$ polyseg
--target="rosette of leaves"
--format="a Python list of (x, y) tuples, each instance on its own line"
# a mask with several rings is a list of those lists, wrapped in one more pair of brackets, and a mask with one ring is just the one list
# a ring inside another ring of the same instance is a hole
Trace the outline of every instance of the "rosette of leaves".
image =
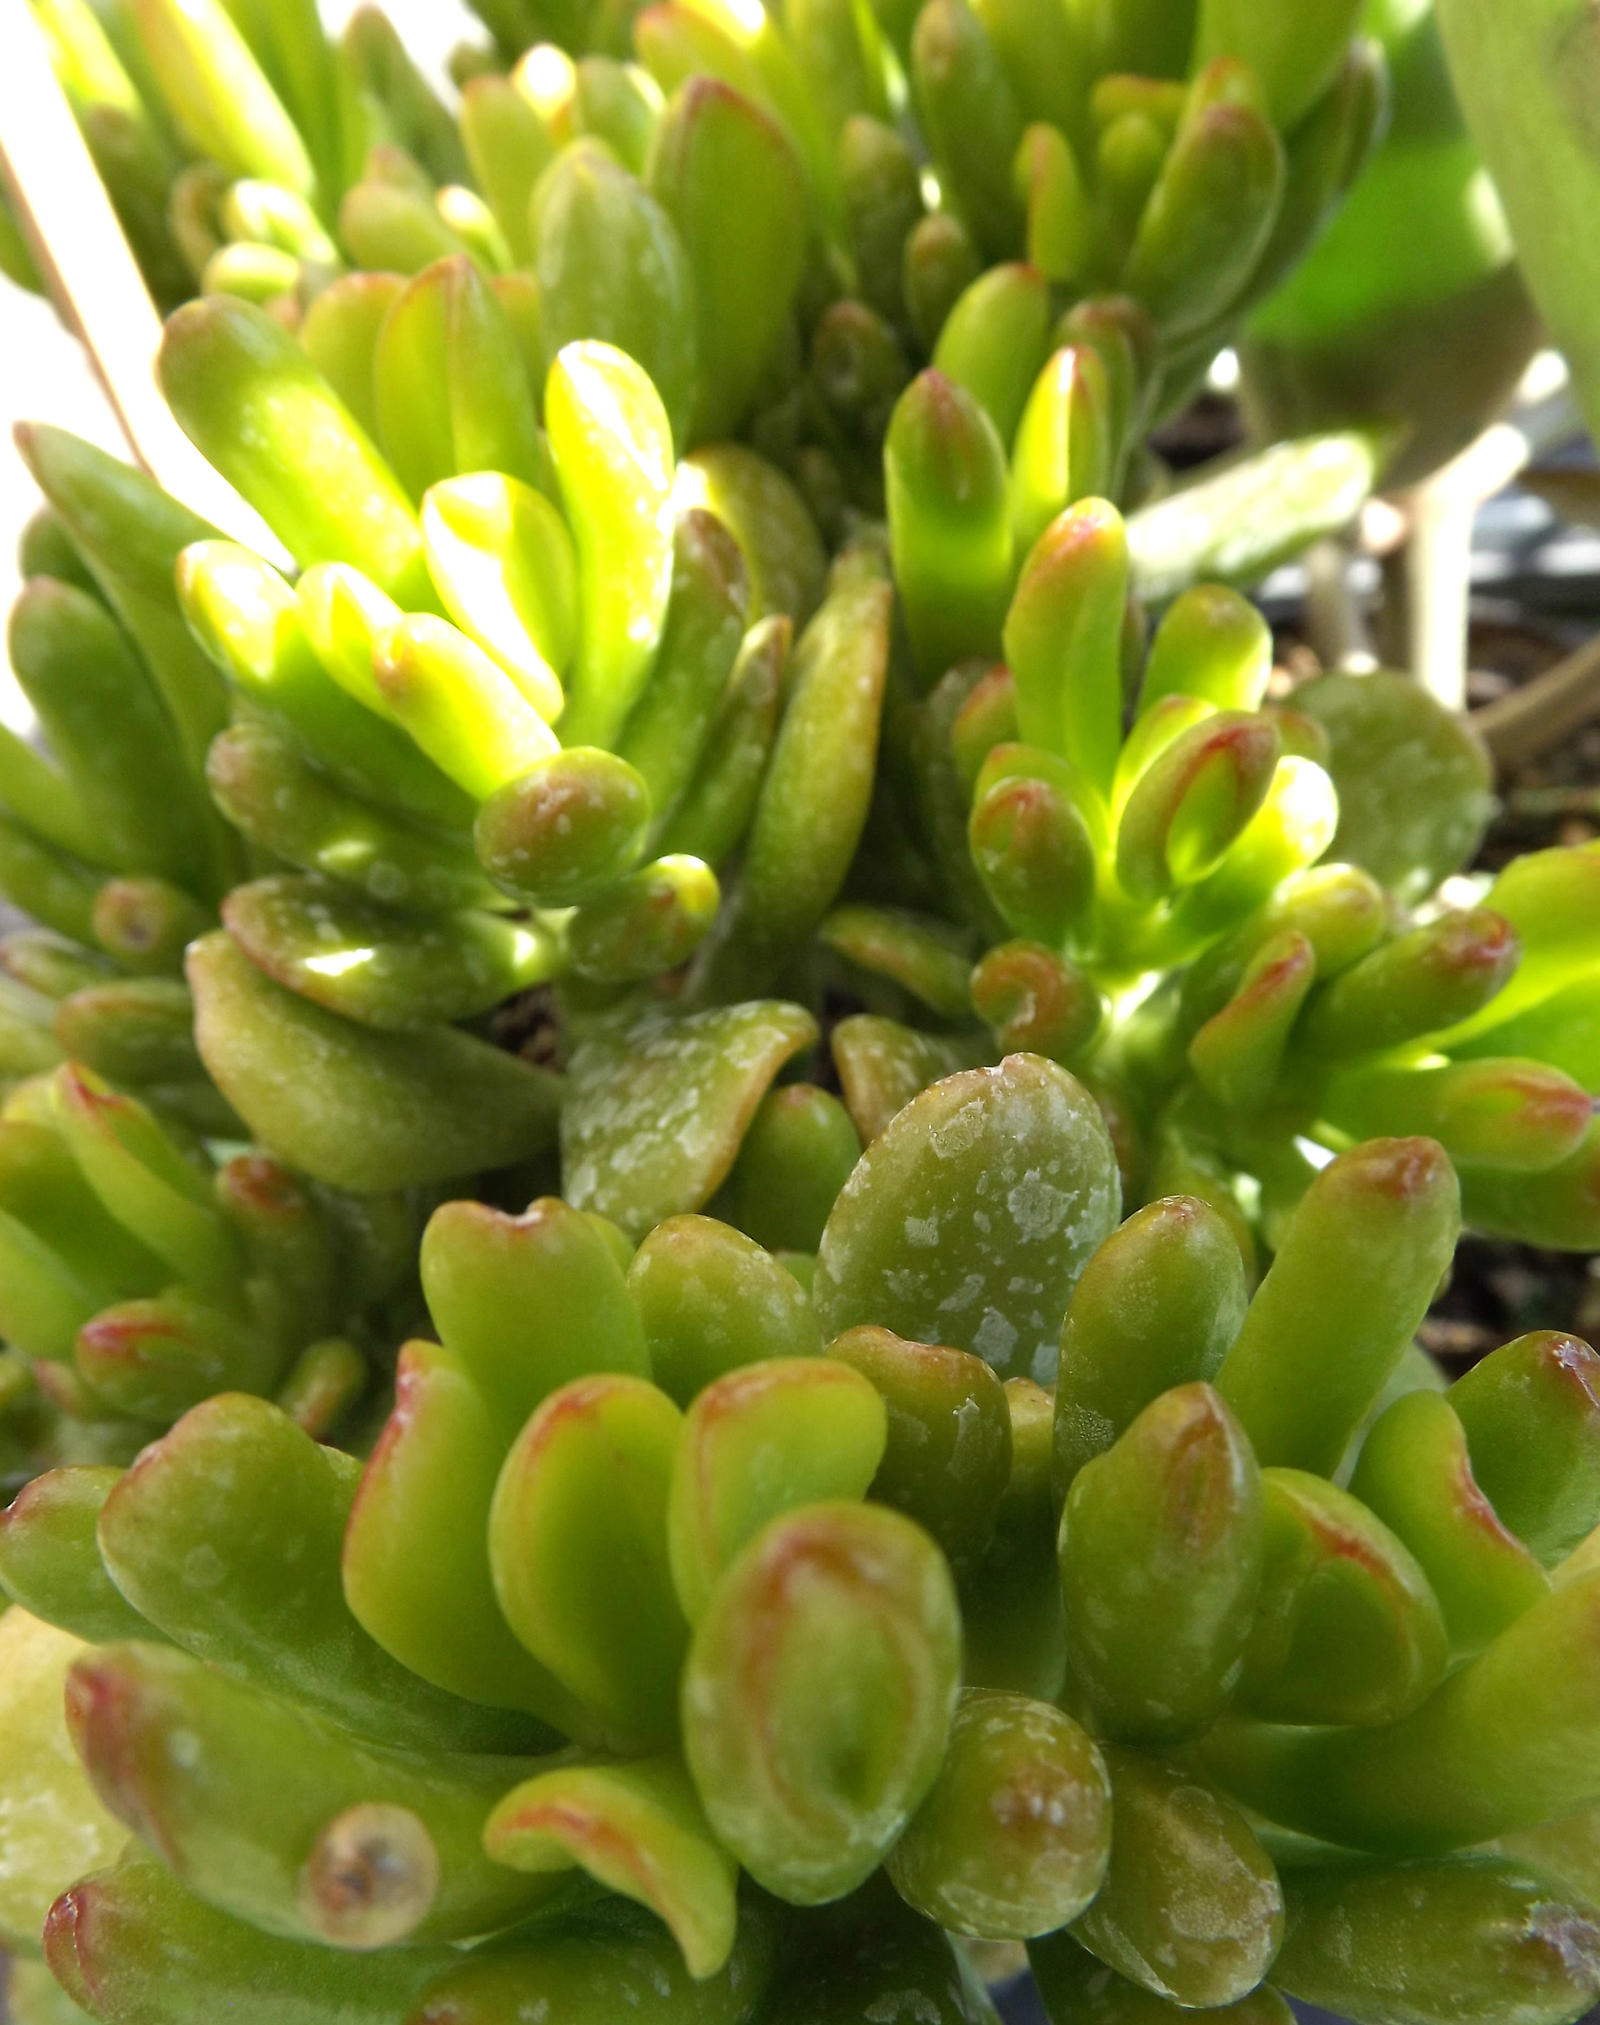
[[(740, 916), (803, 937), (836, 893), (865, 821), (888, 661), (888, 591), (872, 555), (853, 559), (830, 584), (819, 540), (793, 488), (748, 451), (676, 463), (666, 414), (648, 376), (620, 351), (590, 340), (563, 348), (543, 384), (542, 426), (504, 309), (465, 260), (432, 267), (395, 296), (372, 348), (372, 388), (382, 453), (289, 336), (261, 309), (218, 297), (174, 318), (162, 356), (165, 385), (190, 435), (259, 510), (299, 567), (295, 582), (241, 546), (203, 538), (183, 548), (166, 610), (231, 702), (233, 721), (208, 746), (210, 790), (269, 876), (233, 886), (222, 903), (226, 934), (198, 941), (188, 958), (200, 1057), (260, 1140), (320, 1180), (361, 1190), (423, 1184), (536, 1155), (555, 1138), (555, 1079), (460, 1028), (525, 989), (563, 979), (590, 1013), (684, 962), (718, 917), (718, 872), (745, 849), (769, 866), (740, 880)], [(797, 829), (835, 757), (826, 818), (807, 836)]]
[(186, 633), (170, 592), (173, 562), (183, 543), (210, 530), (141, 475), (59, 429), (32, 427), (19, 431), (19, 448), (48, 501), (24, 533), (19, 559), (25, 585), (9, 617), (8, 660), (38, 725), (31, 742), (8, 730), (0, 740), (0, 892), (33, 925), (7, 935), (1, 952), (5, 998), (0, 1073), (8, 1087), (70, 1055), (142, 1094), (172, 1119), (201, 1130), (237, 1130), (237, 1122), (209, 1086), (192, 1047), (192, 1014), (180, 974), (184, 943), (215, 920), (216, 901), (243, 869), (240, 847), (210, 803), (204, 779), (205, 750), (228, 714), (222, 684)]
[[(598, 68), (626, 51), (668, 93), (692, 75), (743, 95), (781, 128), (807, 175), (821, 232), (798, 323), (786, 342), (792, 365), (753, 424), (757, 445), (791, 461), (826, 518), (850, 502), (876, 510), (878, 444), (896, 393), (928, 359), (1021, 410), (1028, 386), (1061, 340), (1056, 321), (1077, 302), (1117, 297), (1116, 313), (1137, 318), (1152, 412), (1180, 403), (1245, 311), (1289, 271), (1328, 220), (1364, 157), (1382, 108), (1382, 59), (1354, 39), (1360, 7), (1343, 0), (1316, 8), (1288, 38), (1265, 6), (1063, 7), (1048, 0), (1010, 9), (940, 0), (938, 5), (865, 8), (811, 4), (753, 10), (718, 4), (543, 9), (511, 0), (489, 23), (507, 56), (536, 44), (515, 75), (559, 76), (553, 43)], [(466, 89), (487, 96), (502, 86), (477, 78)]]
[[(1171, 599), (1146, 641), (1136, 538), (1105, 500), (1077, 498), (1086, 469), (1035, 454), (1064, 433), (1052, 428), (1005, 457), (992, 422), (964, 390), (932, 371), (907, 390), (887, 440), (891, 554), (911, 663), (869, 836), (847, 897), (820, 930), (868, 1010), (834, 1026), (833, 1057), (853, 1119), (869, 1141), (913, 1092), (951, 1068), (1024, 1045), (1071, 1065), (1097, 1086), (1113, 1119), (1132, 1196), (1194, 1190), (1267, 1227), (1305, 1189), (1315, 1158), (1369, 1136), (1428, 1132), (1459, 1162), (1471, 1221), (1489, 1230), (1580, 1250), (1594, 1245), (1592, 1101), (1600, 1083), (1585, 1040), (1596, 952), (1581, 923), (1594, 853), (1565, 849), (1516, 862), (1470, 906), (1438, 891), (1474, 855), (1489, 809), (1489, 763), (1469, 732), (1400, 676), (1327, 676), (1271, 702), (1272, 637), (1256, 608), (1226, 586), (1200, 584)], [(1100, 446), (1092, 407), (1072, 412), (1066, 443)]]
[(750, 10), (715, 4), (567, 10), (530, 38), (536, 11), (512, 7), (494, 24), (511, 69), (467, 74), (457, 121), (433, 98), (380, 13), (363, 8), (338, 48), (304, 15), (147, 1), (95, 17), (83, 0), (41, 6), (60, 69), (90, 127), (105, 105), (201, 154), (173, 183), (167, 140), (140, 171), (160, 230), (178, 241), (200, 286), (272, 306), (347, 397), (395, 283), (447, 255), (471, 260), (504, 301), (542, 372), (564, 342), (597, 337), (632, 353), (655, 378), (681, 447), (742, 432), (800, 483), (831, 535), (882, 506), (878, 453), (889, 411), (911, 373), (929, 359), (1018, 419), (1030, 385), (1061, 345), (1097, 334), (1116, 398), (1135, 425), (1180, 403), (1250, 304), (1292, 268), (1329, 218), (1365, 154), (1381, 107), (1381, 65), (1355, 33), (1351, 0), (1327, 0), (1288, 44), (1264, 12), (1220, 1), (1164, 19), (1035, 3), (1013, 16), (951, 0), (916, 11), (821, 6)]
[[(209, 0), (29, 0), (46, 49), (154, 299), (166, 311), (199, 291), (232, 292), (299, 311), (348, 264), (384, 247), (384, 234), (432, 237), (433, 256), (466, 243), (495, 248), (494, 219), (473, 189), (457, 126), (378, 8), (357, 8), (340, 42), (326, 36), (312, 0), (229, 8)], [(41, 286), (14, 222), (7, 218), (5, 271), (26, 285)]]
[(14, 1088), (0, 1118), (0, 1467), (14, 1485), (57, 1461), (120, 1462), (190, 1407), (222, 1390), (276, 1398), (300, 1426), (321, 1438), (345, 1426), (414, 1308), (416, 1205), (398, 1193), (351, 1198), (311, 1183), (266, 1154), (202, 1140), (177, 1128), (75, 1061)]
[(1600, 1991), (1600, 1935), (1583, 1813), (1600, 1797), (1600, 1713), (1589, 1668), (1600, 1457), (1595, 1355), (1569, 1337), (1525, 1337), (1449, 1388), (1409, 1342), (1454, 1247), (1460, 1211), (1451, 1163), (1430, 1140), (1381, 1141), (1338, 1158), (1306, 1193), (1253, 1297), (1229, 1225), (1195, 1197), (1163, 1198), (1119, 1226), (1116, 1162), (1090, 1094), (1044, 1058), (1019, 1055), (925, 1091), (860, 1159), (829, 1215), (812, 1275), (709, 1217), (671, 1218), (634, 1249), (607, 1219), (546, 1198), (516, 1217), (467, 1201), (437, 1211), (422, 1246), (435, 1339), (407, 1346), (393, 1415), (364, 1468), (316, 1445), (272, 1404), (229, 1394), (196, 1408), (128, 1470), (58, 1470), (28, 1488), (0, 1527), (9, 1696), (0, 1778), (50, 1829), (19, 1847), (2, 1902), (13, 1939), (42, 1918), (44, 1955), (74, 2003), (118, 2025), (193, 2019), (247, 1985), (263, 2018), (501, 2022), (545, 2002), (569, 2020), (851, 2021), (895, 2003), (951, 2025), (992, 2017), (951, 1939), (1026, 1940), (1053, 2017), (1131, 2019), (1210, 2009), (1281, 2021), (1280, 1989), (1376, 2021), (1503, 2008), (1559, 2025)]

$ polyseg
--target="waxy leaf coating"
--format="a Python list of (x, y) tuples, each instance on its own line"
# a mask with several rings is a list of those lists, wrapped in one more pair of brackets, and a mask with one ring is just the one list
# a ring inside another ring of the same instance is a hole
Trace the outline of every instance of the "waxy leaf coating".
[(719, 1582), (695, 1631), (682, 1682), (682, 1717), (686, 1754), (712, 1827), (759, 1884), (793, 1903), (813, 1906), (841, 1896), (869, 1878), (931, 1788), (944, 1752), (959, 1685), (961, 1632), (955, 1590), (946, 1564), (926, 1534), (896, 1513), (871, 1505), (827, 1502), (780, 1516), (753, 1539)]
[(1039, 1056), (1017, 1055), (997, 1066), (950, 1076), (906, 1105), (868, 1148), (842, 1192), (823, 1234), (815, 1293), (819, 1319), (830, 1334), (870, 1321), (914, 1341), (948, 1344), (980, 1355), (1002, 1375), (1031, 1375), (1047, 1383), (1054, 1374), (1061, 1316), (1085, 1262), (1115, 1224), (1120, 1188), (1110, 1138), (1094, 1100), (1069, 1074)]

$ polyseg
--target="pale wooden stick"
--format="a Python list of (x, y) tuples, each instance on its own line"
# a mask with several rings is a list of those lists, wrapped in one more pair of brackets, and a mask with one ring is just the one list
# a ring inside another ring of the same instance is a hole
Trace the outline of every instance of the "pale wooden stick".
[(169, 492), (229, 535), (272, 557), (283, 550), (258, 516), (185, 437), (161, 393), (154, 371), (162, 325), (58, 81), (26, 0), (0, 0), (0, 171), (32, 253), (63, 320), (79, 335), (137, 462)]
[(1499, 765), (1506, 768), (1543, 753), (1600, 715), (1600, 638), (1590, 641), (1542, 675), (1471, 714), (1471, 720), (1485, 740)]

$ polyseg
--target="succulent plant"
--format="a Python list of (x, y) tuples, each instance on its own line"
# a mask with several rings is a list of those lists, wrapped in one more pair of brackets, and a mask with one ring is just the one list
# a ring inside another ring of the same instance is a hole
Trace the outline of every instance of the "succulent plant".
[(1573, 1338), (1525, 1337), (1449, 1388), (1410, 1341), (1459, 1228), (1453, 1168), (1428, 1139), (1377, 1140), (1339, 1158), (1311, 1185), (1253, 1297), (1228, 1223), (1195, 1197), (1164, 1197), (1121, 1224), (1111, 1141), (1087, 1091), (1038, 1055), (942, 1080), (907, 1106), (855, 1166), (825, 1224), (812, 1278), (711, 1217), (669, 1218), (634, 1249), (612, 1222), (551, 1197), (516, 1216), (465, 1200), (437, 1210), (422, 1241), (422, 1277), (437, 1335), (402, 1352), (394, 1412), (363, 1467), (314, 1442), (279, 1406), (232, 1392), (195, 1407), (128, 1468), (60, 1468), (27, 1488), (0, 1527), (10, 1697), (4, 1780), (52, 1820), (7, 1869), (10, 1938), (45, 1911), (45, 1957), (74, 2001), (110, 2021), (194, 2018), (245, 1979), (295, 2017), (425, 2021), (565, 2017), (846, 2021), (897, 2003), (941, 2021), (991, 2017), (951, 1935), (1028, 1944), (1052, 2016), (1130, 2018), (1247, 2004), (1280, 2018), (1274, 1986), (1372, 2018), (1495, 2014), (1566, 2021), (1600, 1989), (1600, 1915), (1562, 1844), (1600, 1790), (1600, 1749), (1583, 1659), (1596, 1606), (1589, 1530), (1600, 1511), (1600, 1362)]
[(1374, 2025), (1567, 2025), (1600, 1993), (1599, 1358), (1575, 1337), (1524, 1335), (1451, 1383), (1415, 1342), (1464, 1224), (1580, 1250), (1600, 1242), (1598, 851), (1562, 846), (1466, 881), (1490, 806), (1487, 760), (1470, 732), (1397, 674), (1281, 683), (1251, 584), (1353, 511), (1393, 444), (1361, 430), (1284, 443), (1169, 490), (1148, 435), (1332, 214), (1377, 130), (1382, 74), (1351, 0), (965, 6), (492, 5), (453, 121), (372, 12), (335, 47), (296, 0), (34, 0), (156, 292), (172, 302), (160, 377), (181, 425), (282, 546), (274, 563), (69, 436), (24, 439), (49, 505), (29, 533), (12, 649), (43, 739), (0, 739), (0, 887), (34, 921), (0, 946), (0, 1472), (0, 1926), (21, 2025), (190, 2025), (228, 2011), (270, 2025), (995, 2025), (985, 1974), (1027, 1958), (1054, 2025), (1150, 2025), (1188, 2013), (1286, 2025), (1290, 1995)]
[(1327, 223), (1365, 155), (1383, 106), (1377, 47), (1356, 42), (1357, 0), (1326, 0), (1286, 40), (1264, 8), (1217, 0), (1171, 12), (1033, 3), (1013, 11), (943, 0), (919, 7), (746, 9), (725, 5), (496, 10), (490, 23), (511, 75), (474, 64), (453, 122), (376, 8), (358, 9), (340, 45), (323, 37), (312, 5), (228, 10), (217, 0), (36, 0), (53, 59), (164, 307), (200, 287), (271, 305), (325, 362), (375, 322), (394, 282), (450, 254), (472, 261), (549, 359), (569, 340), (598, 337), (632, 353), (655, 380), (681, 446), (750, 429), (758, 447), (794, 466), (824, 518), (878, 500), (878, 443), (892, 400), (919, 363), (994, 377), (984, 358), (1004, 331), (1005, 377), (1031, 381), (1046, 364), (1059, 311), (1082, 298), (1127, 297), (1139, 305), (1153, 407), (1179, 404), (1250, 306), (1289, 271)]

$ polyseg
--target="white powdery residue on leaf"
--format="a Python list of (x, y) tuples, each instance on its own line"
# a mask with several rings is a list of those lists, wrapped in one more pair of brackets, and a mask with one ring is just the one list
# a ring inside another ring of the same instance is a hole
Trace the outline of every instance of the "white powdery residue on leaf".
[(1019, 1331), (1016, 1325), (997, 1309), (989, 1306), (973, 1336), (973, 1349), (996, 1369), (1003, 1369), (1008, 1363), (1019, 1339)]
[(1068, 1225), (1075, 1199), (1072, 1193), (1046, 1180), (1039, 1168), (1031, 1168), (1009, 1190), (1006, 1197), (1006, 1206), (1023, 1241), (1038, 1243), (1044, 1241), (1055, 1231)]

